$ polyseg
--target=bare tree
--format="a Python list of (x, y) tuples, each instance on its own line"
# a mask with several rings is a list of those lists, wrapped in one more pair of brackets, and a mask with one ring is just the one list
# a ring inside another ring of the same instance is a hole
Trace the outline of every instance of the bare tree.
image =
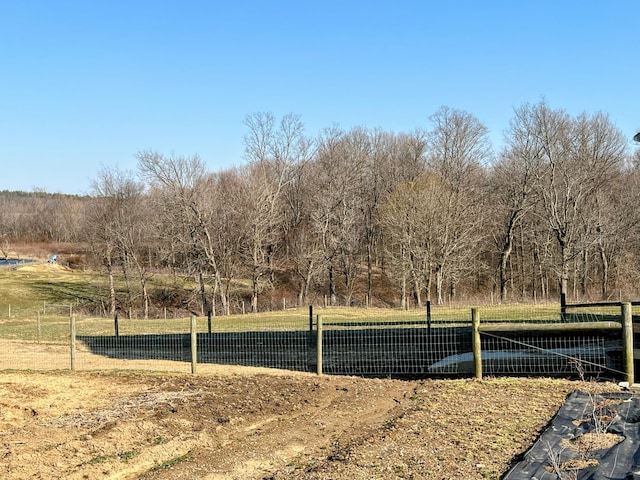
[(496, 222), (493, 231), (494, 242), (499, 251), (499, 292), (501, 302), (507, 301), (507, 285), (511, 278), (508, 269), (514, 246), (516, 233), (526, 215), (532, 211), (535, 205), (536, 199), (535, 179), (536, 175), (534, 170), (538, 167), (541, 151), (539, 146), (529, 133), (528, 124), (529, 120), (526, 107), (515, 110), (515, 115), (506, 134), (506, 148), (492, 167), (490, 178), (491, 197), (494, 207), (492, 216)]
[(258, 298), (261, 278), (267, 273), (273, 273), (273, 259), (283, 230), (286, 226), (284, 213), (287, 187), (295, 181), (298, 168), (308, 161), (312, 146), (304, 134), (304, 127), (298, 115), (288, 114), (278, 124), (271, 113), (255, 113), (244, 120), (249, 132), (244, 137), (246, 159), (250, 162), (246, 172), (247, 182), (244, 192), (244, 204), (239, 212), (247, 221), (243, 251), (245, 259), (251, 271), (252, 289), (251, 307), (253, 312), (258, 312)]
[(313, 191), (313, 186), (315, 182), (314, 169), (311, 161), (306, 161), (297, 164), (293, 171), (292, 181), (287, 184), (283, 191), (284, 209), (283, 214), (284, 220), (282, 225), (283, 235), (283, 262), (294, 271), (298, 286), (298, 306), (307, 304), (312, 283), (316, 281), (322, 265), (323, 256), (320, 237), (314, 233), (311, 217), (311, 210)]
[[(188, 236), (191, 248), (191, 258), (198, 267), (207, 267), (212, 272), (214, 287), (219, 296), (224, 314), (229, 314), (229, 309), (227, 291), (220, 265), (220, 254), (216, 247), (215, 237), (217, 227), (213, 212), (205, 194), (210, 183), (204, 164), (198, 155), (189, 157), (175, 156), (167, 157), (154, 151), (142, 151), (137, 154), (138, 166), (141, 175), (148, 180), (157, 191), (154, 198), (159, 202), (156, 206), (157, 212), (165, 216), (165, 222), (176, 222)], [(201, 280), (205, 275), (198, 275)], [(216, 314), (214, 309), (211, 313)]]
[(529, 134), (539, 153), (539, 168), (535, 169), (545, 218), (556, 239), (559, 251), (558, 272), (561, 298), (566, 299), (572, 260), (587, 248), (587, 244), (593, 241), (592, 225), (585, 223), (594, 204), (597, 192), (605, 187), (622, 165), (625, 146), (622, 135), (613, 126), (605, 115), (599, 113), (592, 116), (584, 114), (573, 120), (563, 110), (553, 110), (543, 101), (536, 105), (523, 107), (522, 115), (526, 117)]
[(444, 222), (440, 199), (444, 194), (444, 187), (439, 178), (432, 174), (424, 174), (416, 180), (398, 185), (379, 206), (377, 218), (384, 232), (386, 257), (395, 278), (401, 289), (401, 305), (403, 309), (408, 308), (407, 298), (411, 290), (416, 307), (421, 305), (421, 292), (426, 289), (427, 300), (430, 300), (431, 285), (436, 258), (435, 254), (438, 242), (437, 233)]
[(359, 185), (360, 207), (362, 211), (362, 221), (367, 271), (367, 298), (373, 299), (373, 270), (376, 246), (382, 242), (378, 231), (379, 227), (376, 211), (383, 200), (398, 185), (416, 180), (424, 171), (426, 143), (425, 133), (418, 130), (411, 134), (396, 135), (377, 129), (368, 133), (370, 146), (370, 151), (364, 155), (364, 161)]
[(467, 112), (443, 107), (430, 118), (434, 126), (429, 139), (429, 170), (439, 176), (445, 188), (441, 201), (444, 222), (438, 232), (439, 243), (436, 250), (435, 271), (437, 300), (439, 304), (443, 302), (443, 281), (448, 274), (451, 286), (449, 295), (454, 296), (457, 278), (471, 264), (470, 259), (477, 251), (473, 247), (482, 235), (479, 228), (482, 218), (484, 195), (482, 188), (483, 165), (488, 163), (492, 156), (487, 128), (477, 119)]
[[(135, 265), (140, 282), (144, 314), (147, 319), (149, 310), (149, 297), (147, 289), (147, 270), (146, 265), (140, 254), (142, 233), (145, 214), (142, 207), (143, 195), (143, 187), (135, 178), (132, 172), (122, 171), (117, 168), (103, 168), (92, 182), (93, 197), (92, 208), (88, 209), (87, 230), (89, 242), (95, 252), (100, 256), (107, 271), (109, 287), (109, 315), (115, 315), (117, 303), (114, 281), (114, 267), (119, 263), (126, 277), (131, 261)], [(131, 291), (128, 285), (129, 298), (131, 298)]]
[(357, 257), (360, 247), (359, 224), (360, 199), (357, 194), (357, 187), (364, 161), (367, 146), (366, 137), (359, 128), (347, 134), (336, 126), (324, 131), (318, 142), (318, 153), (311, 172), (315, 180), (311, 196), (311, 222), (314, 233), (321, 239), (324, 261), (328, 275), (328, 289), (330, 305), (335, 305), (337, 300), (336, 268), (343, 275), (348, 303), (353, 290), (353, 281), (357, 272)]

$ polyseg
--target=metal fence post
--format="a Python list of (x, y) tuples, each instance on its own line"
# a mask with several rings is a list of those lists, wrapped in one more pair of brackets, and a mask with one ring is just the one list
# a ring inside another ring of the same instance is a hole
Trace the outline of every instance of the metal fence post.
[(196, 375), (197, 371), (197, 328), (196, 317), (192, 315), (191, 318), (190, 330), (191, 336), (191, 373)]
[(621, 307), (622, 321), (622, 336), (623, 358), (623, 367), (627, 377), (625, 379), (630, 385), (634, 383), (634, 357), (633, 334), (633, 323), (631, 303), (623, 303)]
[(481, 344), (480, 333), (479, 329), (480, 325), (480, 317), (478, 308), (472, 308), (471, 312), (472, 316), (472, 346), (474, 362), (475, 379), (482, 380), (482, 367)]

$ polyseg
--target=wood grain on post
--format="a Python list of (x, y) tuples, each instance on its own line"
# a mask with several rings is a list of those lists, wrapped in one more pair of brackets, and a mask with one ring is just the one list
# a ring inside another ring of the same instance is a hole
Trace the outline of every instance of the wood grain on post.
[(480, 317), (478, 308), (472, 308), (472, 347), (474, 362), (475, 378), (481, 381), (482, 377), (482, 361), (481, 350), (480, 327)]
[(625, 379), (630, 385), (634, 383), (634, 358), (633, 335), (633, 324), (631, 303), (623, 303), (621, 307), (622, 321), (622, 336), (623, 358), (623, 366), (626, 377)]
[(195, 375), (197, 372), (197, 327), (196, 318), (193, 314), (191, 317), (190, 331), (191, 335), (191, 373)]
[(594, 322), (549, 323), (543, 323), (501, 322), (492, 323), (486, 322), (481, 324), (479, 328), (480, 332), (555, 332), (559, 331), (563, 332), (572, 331), (616, 331), (622, 328), (621, 323), (617, 321), (596, 321)]

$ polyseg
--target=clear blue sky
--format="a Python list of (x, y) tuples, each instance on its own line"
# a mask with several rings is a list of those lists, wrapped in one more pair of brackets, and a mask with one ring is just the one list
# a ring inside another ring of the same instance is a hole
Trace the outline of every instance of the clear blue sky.
[(443, 105), (468, 111), (487, 124), (496, 150), (516, 106), (545, 99), (553, 108), (564, 108), (570, 113), (604, 111), (630, 139), (640, 127), (640, 5), (635, 1), (574, 1), (562, 0), (514, 1), (238, 0), (234, 1), (92, 0), (0, 0), (0, 190), (34, 190), (79, 194), (90, 192), (90, 183), (102, 166), (136, 169), (135, 153), (144, 149), (183, 155), (200, 154), (212, 172), (243, 163), (244, 116), (268, 110), (278, 117), (288, 113), (300, 114), (310, 136), (335, 123), (347, 129), (359, 125), (397, 132), (429, 127), (428, 117)]

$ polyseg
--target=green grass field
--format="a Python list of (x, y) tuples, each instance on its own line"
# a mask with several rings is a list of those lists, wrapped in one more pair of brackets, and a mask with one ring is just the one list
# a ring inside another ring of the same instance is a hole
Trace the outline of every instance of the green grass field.
[[(90, 301), (106, 301), (107, 284), (105, 278), (94, 273), (70, 271), (45, 265), (16, 269), (4, 268), (0, 270), (0, 338), (60, 342), (65, 341), (69, 335), (70, 311), (75, 317), (78, 335), (114, 335), (115, 326), (112, 318), (87, 317), (74, 312), (75, 306)], [(309, 307), (253, 314), (212, 317), (212, 331), (283, 330), (304, 330), (309, 328)], [(313, 316), (321, 315), (324, 324), (332, 328), (337, 328), (336, 323), (348, 323), (350, 327), (360, 324), (386, 324), (394, 322), (426, 322), (426, 309), (404, 311), (391, 309), (332, 307), (325, 308), (317, 306), (313, 308)], [(478, 305), (481, 321), (544, 321), (557, 320), (560, 315), (559, 304), (513, 304), (509, 305)], [(190, 318), (131, 319), (120, 316), (118, 322), (120, 335), (180, 333), (189, 332)], [(431, 317), (434, 324), (470, 322), (472, 305), (440, 306), (436, 305), (431, 307)], [(619, 307), (604, 307), (596, 311), (584, 309), (583, 315), (604, 314), (614, 316), (619, 315)], [(156, 275), (151, 280), (151, 288), (164, 288), (169, 281), (168, 277)], [(197, 322), (198, 331), (203, 332), (209, 331), (207, 318), (198, 317)], [(185, 288), (193, 287), (185, 283)]]

